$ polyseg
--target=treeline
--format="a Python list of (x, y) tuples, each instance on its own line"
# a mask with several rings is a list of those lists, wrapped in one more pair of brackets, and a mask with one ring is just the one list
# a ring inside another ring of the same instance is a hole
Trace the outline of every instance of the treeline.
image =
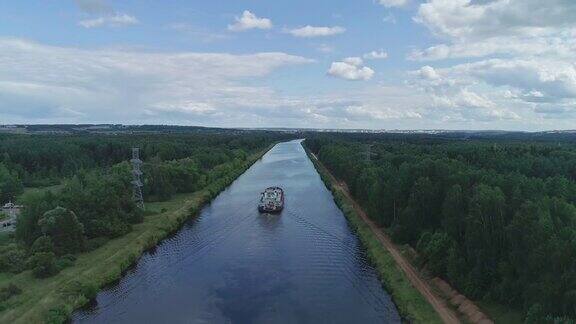
[(163, 161), (181, 159), (193, 156), (202, 168), (207, 169), (226, 161), (234, 155), (234, 149), (253, 150), (263, 142), (279, 135), (267, 132), (237, 133), (230, 131), (219, 134), (159, 134), (137, 135), (0, 135), (0, 189), (3, 179), (2, 166), (9, 170), (11, 177), (15, 178), (27, 187), (45, 186), (59, 183), (62, 178), (69, 177), (84, 169), (105, 168), (126, 160), (131, 156), (131, 147), (140, 147), (141, 159), (146, 160), (157, 158)]
[[(73, 263), (76, 254), (97, 248), (110, 239), (129, 233), (133, 224), (142, 222), (145, 212), (135, 206), (133, 199), (131, 166), (127, 161), (131, 156), (131, 148), (137, 146), (142, 149), (144, 193), (146, 202), (170, 199), (173, 194), (191, 192), (201, 189), (218, 180), (241, 166), (250, 155), (265, 148), (275, 141), (283, 139), (284, 135), (267, 133), (255, 133), (250, 135), (241, 136), (226, 134), (204, 134), (137, 136), (13, 136), (1, 138), (3, 161), (0, 165), (0, 188), (10, 185), (18, 188), (9, 190), (12, 196), (3, 199), (16, 197), (24, 207), (18, 219), (14, 240), (0, 246), (0, 272), (17, 273), (30, 268), (37, 277), (46, 277)], [(57, 190), (36, 190), (17, 196), (22, 190), (23, 184), (43, 183), (42, 176), (49, 176), (50, 184), (59, 183)]]
[(534, 323), (558, 321), (562, 322), (576, 317), (576, 145), (566, 142), (532, 142), (522, 141), (441, 139), (437, 137), (417, 135), (417, 140), (408, 136), (382, 136), (338, 135), (312, 136), (304, 142), (334, 174), (347, 183), (352, 194), (374, 220), (389, 229), (395, 242), (409, 244), (418, 250), (422, 263), (430, 272), (447, 280), (470, 298), (494, 301), (524, 310), (527, 322)]

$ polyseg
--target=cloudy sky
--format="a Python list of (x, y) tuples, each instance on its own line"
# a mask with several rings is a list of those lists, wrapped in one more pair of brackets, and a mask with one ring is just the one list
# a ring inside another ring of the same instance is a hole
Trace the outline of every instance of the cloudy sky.
[(91, 123), (170, 124), (233, 127), (294, 127), (394, 129), (483, 129), (541, 130), (576, 129), (576, 0), (294, 0), (213, 0), (207, 1), (101, 0), (23, 1), (0, 1), (0, 123)]

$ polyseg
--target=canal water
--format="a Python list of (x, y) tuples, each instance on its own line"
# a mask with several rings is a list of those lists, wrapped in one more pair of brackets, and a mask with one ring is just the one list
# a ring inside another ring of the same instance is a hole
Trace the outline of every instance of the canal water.
[[(400, 323), (400, 318), (395, 306), (379, 281), (375, 270), (369, 263), (357, 237), (348, 226), (344, 218), (298, 140), (276, 145), (201, 212), (198, 217), (189, 221), (173, 236), (165, 240), (152, 251), (145, 253), (133, 268), (118, 283), (99, 293), (94, 304), (73, 314), (73, 322), (82, 323)], [(257, 207), (260, 191), (269, 186), (281, 186), (286, 192), (285, 210), (279, 215), (258, 214)]]

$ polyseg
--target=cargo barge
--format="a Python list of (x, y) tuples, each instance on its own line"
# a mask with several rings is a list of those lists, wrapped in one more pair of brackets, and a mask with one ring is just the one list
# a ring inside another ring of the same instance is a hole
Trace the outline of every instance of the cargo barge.
[(262, 193), (260, 201), (258, 207), (259, 212), (264, 213), (277, 213), (283, 210), (284, 204), (284, 193), (282, 188), (278, 187), (270, 187), (265, 189)]

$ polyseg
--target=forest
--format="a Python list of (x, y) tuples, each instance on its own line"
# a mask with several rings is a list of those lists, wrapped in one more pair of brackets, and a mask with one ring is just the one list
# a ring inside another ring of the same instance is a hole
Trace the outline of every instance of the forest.
[(515, 136), (453, 136), (381, 134), (309, 134), (305, 144), (339, 179), (346, 182), (352, 194), (372, 219), (389, 232), (396, 243), (410, 245), (418, 251), (420, 265), (434, 275), (442, 278), (470, 298), (498, 303), (522, 311), (526, 323), (567, 322), (576, 319), (576, 145), (573, 137), (548, 135), (540, 138)]
[[(0, 272), (17, 273), (30, 269), (37, 278), (52, 276), (73, 263), (79, 253), (94, 250), (113, 238), (122, 236), (131, 231), (132, 226), (141, 222), (148, 212), (138, 208), (132, 199), (132, 175), (129, 161), (132, 147), (139, 147), (143, 162), (143, 191), (146, 202), (167, 201), (176, 194), (195, 192), (218, 180), (234, 168), (244, 163), (248, 156), (262, 150), (286, 136), (278, 133), (252, 132), (245, 135), (230, 131), (210, 132), (199, 132), (192, 133), (162, 134), (131, 134), (109, 135), (85, 134), (53, 135), (0, 135), (0, 204), (13, 201), (24, 206), (18, 220), (14, 234), (3, 233), (0, 242)], [(0, 303), (18, 291), (17, 287), (1, 287)]]

